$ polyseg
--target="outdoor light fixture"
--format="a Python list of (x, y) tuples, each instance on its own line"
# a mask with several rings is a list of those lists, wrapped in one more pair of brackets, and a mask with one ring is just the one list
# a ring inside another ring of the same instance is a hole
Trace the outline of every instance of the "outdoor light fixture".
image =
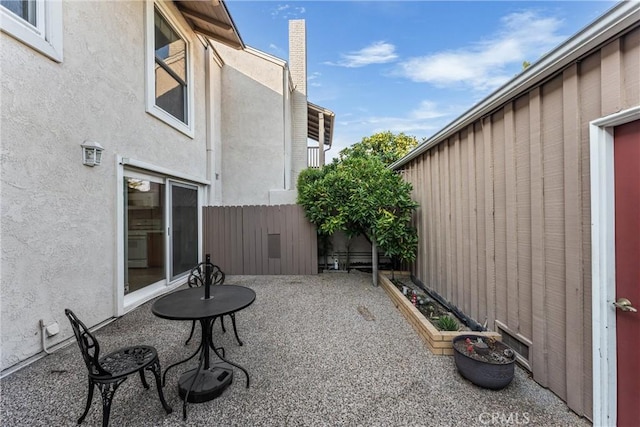
[(91, 141), (86, 141), (81, 145), (83, 150), (83, 164), (93, 167), (101, 164), (101, 160), (103, 148), (99, 143)]

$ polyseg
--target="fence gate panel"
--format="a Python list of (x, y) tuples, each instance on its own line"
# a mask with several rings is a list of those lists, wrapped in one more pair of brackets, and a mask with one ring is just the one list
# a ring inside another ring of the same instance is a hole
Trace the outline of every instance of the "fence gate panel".
[(300, 205), (277, 205), (275, 206), (229, 206), (221, 207), (213, 206), (205, 207), (203, 212), (204, 254), (209, 253), (213, 262), (227, 274), (236, 275), (290, 275), (317, 274), (317, 241), (316, 228), (306, 218)]

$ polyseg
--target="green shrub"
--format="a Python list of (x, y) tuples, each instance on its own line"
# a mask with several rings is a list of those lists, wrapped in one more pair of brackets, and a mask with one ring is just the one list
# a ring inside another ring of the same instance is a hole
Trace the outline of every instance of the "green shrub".
[(441, 330), (446, 331), (457, 331), (458, 329), (458, 324), (456, 320), (450, 316), (447, 315), (440, 317), (437, 322), (437, 325)]

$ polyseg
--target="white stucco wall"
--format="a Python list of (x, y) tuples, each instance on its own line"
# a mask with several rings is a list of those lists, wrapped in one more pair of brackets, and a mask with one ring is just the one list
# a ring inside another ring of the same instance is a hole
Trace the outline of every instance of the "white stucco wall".
[(251, 49), (241, 51), (216, 44), (216, 48), (225, 63), (222, 69), (222, 127), (221, 132), (222, 144), (221, 205), (241, 205), (270, 204), (269, 194), (270, 190), (285, 190), (286, 149), (285, 144), (285, 101), (283, 97), (286, 68), (286, 62)]
[[(0, 37), (1, 93), (1, 241), (1, 366), (3, 370), (41, 352), (39, 320), (58, 321), (62, 332), (49, 342), (49, 346), (73, 335), (63, 310), (71, 307), (90, 327), (115, 316), (116, 286), (116, 264), (122, 257), (116, 249), (116, 194), (122, 189), (116, 178), (116, 155), (127, 157), (192, 176), (207, 178), (204, 48), (191, 32), (195, 103), (195, 138), (190, 138), (145, 112), (145, 97), (144, 2), (93, 2), (65, 1), (63, 6), (64, 32), (64, 61), (56, 63), (3, 33)], [(82, 164), (80, 144), (86, 140), (97, 141), (105, 147), (101, 166), (90, 168)], [(252, 159), (259, 160), (263, 156), (249, 149)], [(257, 138), (261, 132), (252, 132), (246, 138)], [(263, 101), (267, 111), (274, 104)]]

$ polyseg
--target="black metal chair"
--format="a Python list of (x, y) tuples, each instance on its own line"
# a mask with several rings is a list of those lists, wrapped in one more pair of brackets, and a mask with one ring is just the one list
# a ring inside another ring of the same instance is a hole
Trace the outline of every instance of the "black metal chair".
[[(225, 280), (225, 275), (219, 267), (210, 262), (208, 254), (205, 262), (200, 263), (191, 270), (188, 279), (187, 283), (189, 287), (204, 287), (208, 278), (210, 285), (223, 285)], [(230, 316), (232, 323), (234, 332), (238, 345), (242, 346), (243, 344), (238, 335), (236, 327), (235, 316), (235, 312), (228, 315)], [(186, 346), (193, 336), (195, 329), (196, 322), (193, 321), (189, 337), (185, 343)], [(222, 327), (223, 333), (226, 333), (226, 329), (224, 325), (224, 316), (221, 316), (220, 319)], [(216, 317), (211, 324), (213, 325), (217, 319)]]
[(80, 424), (84, 421), (92, 402), (94, 386), (98, 387), (102, 395), (103, 417), (102, 427), (108, 427), (111, 405), (116, 389), (132, 374), (139, 373), (143, 385), (147, 390), (149, 386), (144, 375), (144, 370), (149, 370), (155, 376), (159, 397), (163, 407), (168, 414), (172, 413), (172, 408), (166, 402), (163, 394), (160, 377), (161, 369), (157, 352), (154, 347), (142, 345), (123, 348), (109, 353), (101, 358), (99, 343), (86, 327), (70, 309), (65, 309), (65, 313), (70, 322), (85, 363), (88, 370), (88, 395), (85, 410), (77, 422)]

